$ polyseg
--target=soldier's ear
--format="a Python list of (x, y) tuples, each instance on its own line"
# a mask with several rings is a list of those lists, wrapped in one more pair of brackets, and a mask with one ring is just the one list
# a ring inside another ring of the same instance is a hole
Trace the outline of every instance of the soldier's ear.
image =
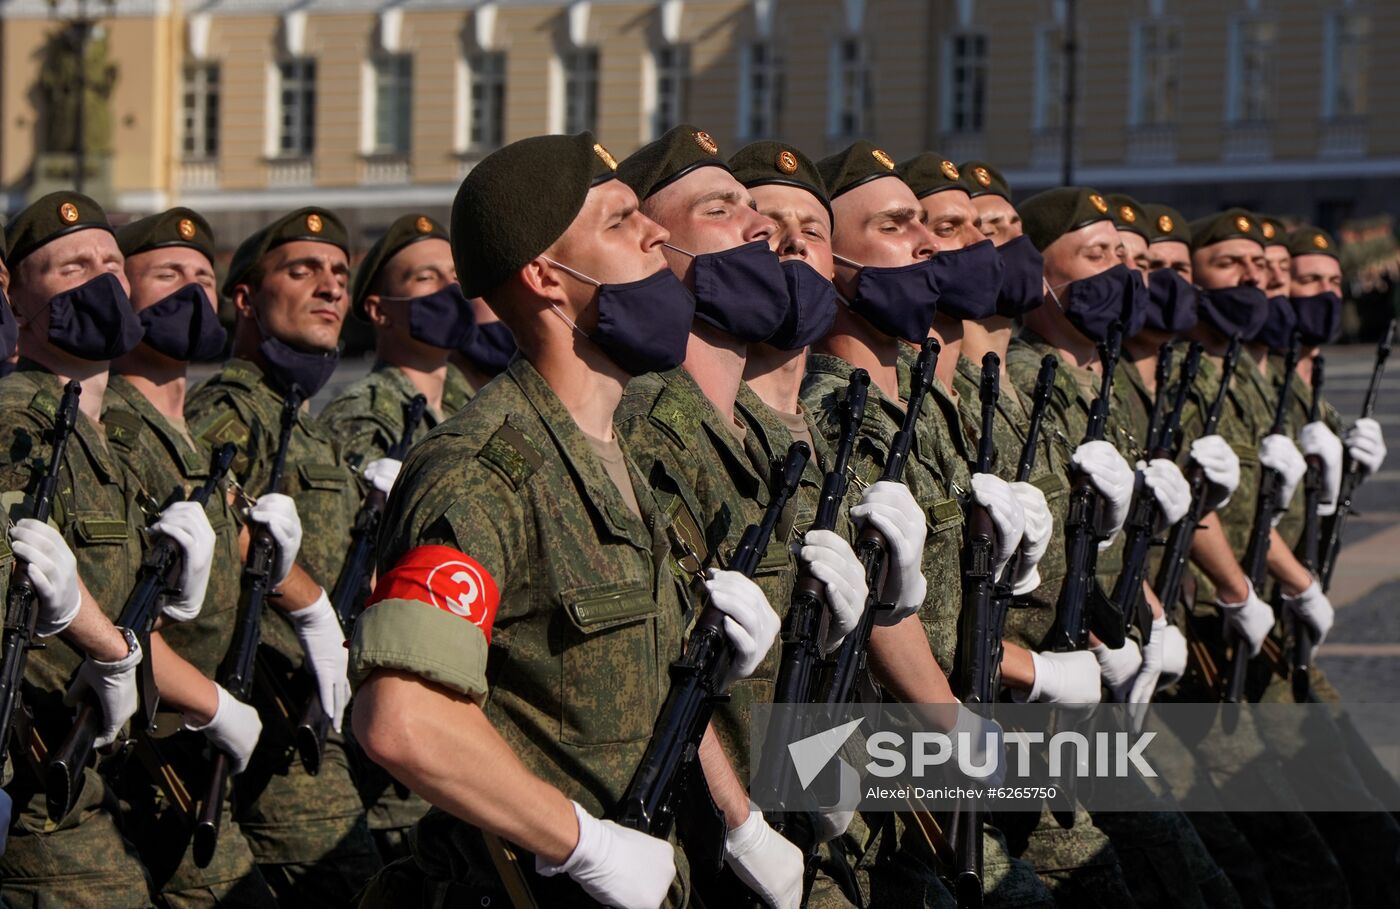
[(256, 315), (252, 301), (252, 289), (248, 284), (238, 283), (232, 289), (230, 297), (236, 313), (239, 318), (255, 319)]
[(525, 290), (533, 296), (547, 300), (556, 304), (566, 304), (569, 299), (562, 283), (560, 271), (542, 256), (538, 256), (524, 265), (518, 274), (519, 279)]
[(386, 328), (392, 324), (392, 320), (388, 314), (381, 305), (381, 298), (379, 294), (370, 293), (366, 296), (363, 303), (365, 314), (369, 322), (377, 328)]

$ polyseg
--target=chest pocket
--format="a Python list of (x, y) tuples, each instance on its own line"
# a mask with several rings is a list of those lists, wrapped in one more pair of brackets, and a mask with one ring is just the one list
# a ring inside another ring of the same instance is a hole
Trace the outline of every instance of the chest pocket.
[(74, 521), (75, 538), (78, 543), (85, 546), (106, 545), (120, 545), (128, 541), (128, 526), (123, 518), (115, 514), (87, 512), (76, 515)]
[(298, 467), (298, 475), (303, 489), (333, 492), (341, 492), (345, 490), (349, 481), (349, 477), (345, 469), (335, 465), (323, 464), (303, 464)]
[(604, 745), (637, 741), (650, 735), (659, 705), (660, 689), (656, 638), (659, 609), (647, 580), (624, 580), (571, 588), (560, 593), (561, 604), (566, 618), (560, 659), (559, 700), (561, 707), (561, 742), (575, 745)]

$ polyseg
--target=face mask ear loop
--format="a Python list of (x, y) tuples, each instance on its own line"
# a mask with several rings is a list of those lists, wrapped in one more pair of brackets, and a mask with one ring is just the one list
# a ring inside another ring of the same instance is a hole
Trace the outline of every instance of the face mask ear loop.
[[(602, 287), (601, 283), (590, 277), (546, 256), (541, 256), (545, 261), (579, 280), (597, 287)], [(552, 301), (549, 306), (555, 314), (576, 333), (586, 339), (591, 340), (587, 334)]]
[(693, 260), (697, 258), (697, 254), (691, 252), (673, 245), (668, 242), (664, 242), (662, 245), (666, 248), (690, 258)]
[(1056, 306), (1063, 314), (1065, 310), (1054, 289), (1048, 284), (1048, 280), (1042, 277), (1042, 282), (1045, 290), (1049, 295), (1056, 305)]

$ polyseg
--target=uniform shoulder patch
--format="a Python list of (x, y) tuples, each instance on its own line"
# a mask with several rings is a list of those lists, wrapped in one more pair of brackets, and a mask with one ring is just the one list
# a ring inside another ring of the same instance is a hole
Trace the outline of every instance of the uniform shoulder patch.
[(233, 442), (241, 448), (246, 445), (250, 432), (249, 427), (245, 424), (236, 410), (230, 408), (215, 412), (191, 426), (191, 435), (213, 448), (228, 442)]
[(500, 598), (498, 584), (486, 568), (469, 555), (447, 546), (425, 545), (413, 549), (406, 553), (392, 569), (379, 579), (367, 603), (366, 609), (383, 600), (399, 599), (420, 602), (461, 618), (479, 627), (489, 643)]
[(689, 440), (699, 431), (702, 421), (702, 417), (689, 394), (671, 385), (666, 385), (659, 394), (649, 412), (650, 419), (665, 430), (681, 448), (687, 448)]
[(134, 448), (144, 428), (144, 422), (140, 416), (129, 411), (112, 408), (103, 413), (102, 421), (106, 431), (106, 435), (109, 442), (128, 451)]
[(500, 426), (480, 450), (478, 457), (493, 468), (517, 490), (543, 464), (543, 458), (538, 450), (518, 428), (507, 422)]
[(51, 423), (55, 418), (60, 401), (46, 390), (40, 390), (32, 397), (29, 403), (29, 408), (47, 418)]

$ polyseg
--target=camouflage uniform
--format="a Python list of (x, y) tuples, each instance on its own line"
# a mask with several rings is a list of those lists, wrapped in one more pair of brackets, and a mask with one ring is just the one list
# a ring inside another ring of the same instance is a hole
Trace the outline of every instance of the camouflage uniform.
[[(263, 732), (249, 768), (236, 779), (238, 819), (263, 873), (284, 901), (294, 898), (306, 905), (344, 906), (378, 867), (379, 860), (365, 821), (365, 812), (351, 776), (342, 737), (329, 734), (319, 775), (307, 775), (295, 753), (290, 716), (299, 717), (301, 705), (313, 688), (313, 680), (301, 668), (304, 655), (288, 620), (270, 605), (263, 613), (257, 675)], [(349, 545), (349, 533), (360, 498), (354, 477), (338, 453), (329, 430), (303, 409), (292, 433), (283, 488), (296, 502), (304, 533), (297, 563), (328, 591), (338, 576)], [(205, 448), (233, 441), (241, 451), (233, 466), (234, 479), (252, 496), (265, 492), (279, 433), (283, 399), (254, 363), (234, 358), (186, 399), (191, 435)]]
[[(172, 907), (225, 905), (276, 906), (275, 898), (255, 865), (253, 856), (230, 812), (209, 867), (197, 868), (187, 842), (188, 816), (157, 782), (163, 776), (154, 770), (154, 762), (164, 763), (190, 793), (199, 792), (207, 779), (204, 735), (182, 731), (169, 738), (140, 741), (140, 762), (131, 762), (117, 787), (131, 807), (125, 816), (163, 902)], [(195, 446), (183, 427), (171, 424), (124, 376), (112, 375), (105, 394), (103, 418), (113, 457), (127, 475), (139, 500), (152, 515), (176, 500), (182, 500), (208, 479), (210, 455)], [(212, 679), (232, 639), (240, 588), (239, 525), (229, 499), (227, 483), (221, 483), (209, 500), (205, 510), (216, 536), (212, 567), (203, 607), (195, 620), (166, 626), (160, 633), (166, 643), (204, 674)]]
[[(356, 469), (373, 460), (387, 456), (390, 448), (398, 444), (404, 432), (407, 406), (418, 391), (400, 368), (377, 361), (370, 373), (349, 386), (320, 413), (319, 418), (331, 431), (346, 461)], [(423, 418), (410, 438), (415, 445), (446, 417), (460, 409), (471, 396), (463, 378), (461, 387), (449, 382), (444, 388), (441, 413), (436, 413), (430, 408), (425, 409)], [(449, 374), (462, 375), (455, 367), (448, 366)]]
[[(50, 905), (78, 905), (111, 909), (149, 906), (149, 881), (134, 848), (120, 835), (116, 795), (96, 769), (85, 769), (72, 812), (50, 822), (41, 781), (18, 747), (12, 747), (14, 778), (6, 787), (15, 805), (7, 850), (0, 860), (0, 895), (12, 909)], [(66, 449), (51, 519), (76, 555), (79, 573), (95, 600), (111, 618), (121, 610), (141, 562), (140, 515), (121, 472), (109, 453), (103, 428), (80, 413)], [(62, 394), (61, 380), (31, 363), (22, 362), (20, 368), (0, 382), (0, 425), (4, 425), (5, 454), (0, 463), (0, 498), (13, 520), (30, 515), (31, 497), (47, 463), (53, 422)], [(50, 747), (63, 740), (74, 714), (62, 701), (70, 678), (82, 660), (82, 654), (57, 636), (27, 655), (24, 704), (33, 713), (35, 734)], [(7, 541), (4, 561), (12, 560)]]
[(442, 405), (442, 415), (444, 419), (462, 409), (474, 396), (476, 392), (460, 368), (450, 362), (446, 366), (447, 374), (443, 392)]
[[(632, 513), (571, 416), (529, 361), (519, 357), (460, 414), (448, 420), (410, 453), (384, 519), (379, 556), (381, 578), (415, 547), (441, 544), (467, 554), (494, 578), (501, 595), (489, 642), (474, 623), (414, 600), (384, 599), (371, 606), (357, 623), (351, 654), (351, 676), (358, 682), (378, 667), (410, 672), (479, 701), (491, 723), (528, 767), (598, 817), (615, 807), (640, 760), (669, 686), (668, 665), (679, 655), (688, 610), (669, 565), (668, 519), (632, 459), (628, 465), (642, 517)], [(362, 906), (474, 905), (485, 896), (506, 901), (477, 829), (433, 808), (414, 830), (412, 860), (394, 863), (374, 882)], [(585, 901), (567, 876), (536, 879), (533, 862), (526, 855), (520, 867), (531, 879), (539, 905), (578, 905)], [(683, 905), (688, 897), (688, 874), (678, 851), (678, 879), (671, 887), (670, 904)]]

